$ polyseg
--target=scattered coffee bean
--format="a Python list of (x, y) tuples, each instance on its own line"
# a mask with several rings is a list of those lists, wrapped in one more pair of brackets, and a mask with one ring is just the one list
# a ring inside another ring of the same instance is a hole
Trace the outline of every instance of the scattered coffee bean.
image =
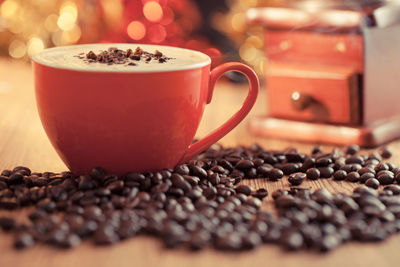
[(360, 178), (360, 174), (359, 173), (354, 171), (355, 172), (351, 172), (347, 174), (346, 179), (347, 181), (352, 182), (358, 182)]
[(379, 188), (380, 183), (379, 182), (376, 178), (368, 178), (370, 179), (366, 180), (365, 185), (372, 188), (376, 189)]
[(345, 180), (347, 176), (347, 172), (344, 170), (338, 170), (334, 172), (333, 177), (334, 179), (339, 181), (344, 180)]
[(288, 179), (288, 182), (292, 185), (296, 186), (299, 185), (306, 179), (307, 175), (305, 173), (299, 172), (297, 173), (291, 174)]
[(388, 147), (384, 147), (380, 149), (380, 155), (383, 157), (381, 158), (387, 159), (391, 157), (392, 156), (392, 152)]
[[(16, 248), (30, 247), (35, 243), (44, 243), (61, 248), (77, 247), (83, 240), (91, 238), (98, 245), (109, 245), (140, 234), (158, 236), (168, 248), (184, 245), (195, 251), (210, 246), (223, 250), (242, 250), (255, 248), (263, 242), (277, 243), (290, 250), (313, 249), (324, 252), (329, 251), (348, 240), (371, 241), (383, 240), (400, 229), (400, 186), (392, 183), (400, 182), (400, 171), (393, 164), (381, 162), (382, 158), (379, 154), (361, 155), (357, 146), (346, 147), (346, 155), (336, 149), (329, 153), (324, 153), (319, 146), (310, 155), (306, 155), (293, 148), (282, 151), (267, 151), (256, 145), (250, 147), (226, 148), (214, 145), (189, 162), (157, 172), (135, 173), (130, 172), (120, 177), (109, 174), (99, 167), (93, 169), (89, 174), (77, 176), (69, 172), (57, 173), (48, 172), (39, 173), (22, 166), (3, 171), (0, 176), (0, 209), (18, 209), (25, 206), (32, 206), (33, 210), (28, 214), (29, 224), (19, 224), (13, 218), (0, 217), (0, 225), (2, 229), (16, 233), (14, 244)], [(261, 210), (262, 200), (268, 196), (268, 191), (262, 188), (253, 190), (251, 186), (239, 184), (242, 180), (260, 177), (273, 181), (281, 179), (285, 173), (291, 185), (300, 185), (306, 178), (313, 180), (332, 177), (336, 180), (366, 183), (356, 188), (352, 194), (331, 193), (325, 189), (312, 190), (308, 188), (293, 187), (287, 190), (281, 189), (271, 192), (277, 215)], [(126, 53), (113, 48), (111, 52), (120, 58)], [(129, 51), (129, 57), (136, 55), (143, 57), (136, 51)], [(380, 184), (386, 185), (382, 191), (376, 191)]]

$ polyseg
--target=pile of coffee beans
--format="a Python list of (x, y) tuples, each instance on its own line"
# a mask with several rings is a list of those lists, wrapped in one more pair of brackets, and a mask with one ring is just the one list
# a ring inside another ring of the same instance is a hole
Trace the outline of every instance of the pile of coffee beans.
[(90, 50), (85, 56), (85, 53), (79, 53), (76, 57), (83, 60), (88, 63), (96, 63), (94, 62), (109, 64), (107, 65), (120, 64), (125, 64), (131, 66), (136, 66), (136, 62), (143, 60), (146, 64), (153, 60), (159, 63), (164, 63), (172, 58), (167, 57), (157, 50), (153, 53), (148, 52), (143, 50), (142, 48), (138, 47), (133, 51), (132, 49), (122, 50), (115, 47), (111, 47), (106, 50), (102, 51), (97, 54)]
[[(61, 248), (77, 247), (84, 239), (92, 240), (96, 245), (109, 245), (139, 235), (149, 235), (159, 238), (169, 248), (184, 247), (195, 251), (209, 246), (219, 250), (248, 250), (265, 243), (277, 244), (288, 250), (309, 249), (319, 251), (328, 251), (350, 240), (363, 241), (381, 241), (400, 230), (400, 177), (400, 169), (391, 164), (382, 161), (382, 157), (387, 158), (392, 154), (388, 148), (370, 154), (360, 155), (358, 146), (349, 146), (342, 152), (336, 149), (328, 153), (322, 151), (320, 147), (314, 147), (310, 154), (299, 153), (298, 149), (289, 149), (282, 151), (268, 151), (255, 144), (249, 147), (224, 148), (219, 145), (214, 145), (187, 163), (157, 172), (135, 173), (129, 172), (122, 176), (106, 173), (102, 168), (95, 168), (88, 174), (79, 176), (69, 172), (55, 173), (48, 172), (36, 173), (25, 167), (17, 167), (12, 170), (3, 170), (0, 176), (0, 209), (13, 210), (24, 209), (25, 219), (15, 220), (13, 216), (0, 216), (0, 227), (5, 231), (9, 231), (15, 234), (14, 247), (25, 248), (40, 242)], [(354, 183), (366, 183), (355, 188), (353, 194), (331, 193), (325, 189), (314, 190), (297, 187), (305, 180), (325, 179), (330, 177), (334, 180), (344, 180)], [(243, 179), (261, 178), (273, 182), (284, 178), (292, 185), (296, 186), (286, 190), (281, 189), (271, 193), (275, 211), (261, 209), (263, 201), (269, 194), (264, 188), (256, 189), (242, 183)]]

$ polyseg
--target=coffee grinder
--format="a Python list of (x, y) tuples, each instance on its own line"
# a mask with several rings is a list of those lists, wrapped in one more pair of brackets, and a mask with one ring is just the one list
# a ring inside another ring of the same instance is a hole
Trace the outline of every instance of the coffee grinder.
[(293, 139), (321, 143), (332, 143), (341, 145), (354, 144), (367, 147), (376, 146), (400, 137), (400, 3), (393, 1), (341, 0), (288, 0), (279, 6), (254, 8), (247, 11), (248, 23), (263, 25), (265, 30), (265, 54), (268, 60), (265, 74), (268, 115), (251, 119), (250, 130), (257, 135)]

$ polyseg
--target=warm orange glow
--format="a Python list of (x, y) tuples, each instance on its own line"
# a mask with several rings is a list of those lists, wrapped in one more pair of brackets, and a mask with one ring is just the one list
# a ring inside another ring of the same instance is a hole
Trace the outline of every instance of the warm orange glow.
[(147, 20), (151, 21), (152, 22), (157, 22), (161, 20), (163, 16), (163, 11), (159, 3), (158, 3), (154, 1), (148, 1), (143, 7), (143, 13)]
[(140, 40), (144, 38), (146, 34), (146, 29), (144, 25), (144, 24), (139, 21), (133, 21), (128, 25), (127, 29), (127, 33), (130, 38), (134, 40)]
[(155, 25), (150, 28), (149, 28), (148, 32), (149, 40), (154, 43), (160, 43), (164, 41), (167, 35), (167, 33), (164, 26), (160, 25)]
[(160, 23), (164, 25), (168, 25), (172, 23), (174, 21), (174, 17), (175, 15), (172, 9), (168, 7), (165, 7), (164, 10), (163, 14), (163, 18)]

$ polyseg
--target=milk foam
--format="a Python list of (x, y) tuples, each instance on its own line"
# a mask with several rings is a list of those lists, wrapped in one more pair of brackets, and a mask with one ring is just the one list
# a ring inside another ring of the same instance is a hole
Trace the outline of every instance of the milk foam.
[[(208, 56), (202, 53), (186, 49), (165, 46), (137, 44), (85, 44), (83, 45), (77, 45), (51, 48), (43, 50), (32, 57), (35, 62), (57, 68), (61, 68), (88, 71), (111, 72), (147, 72), (170, 71), (188, 69), (201, 67), (210, 64), (211, 60)], [(126, 64), (114, 64), (110, 65), (103, 63), (95, 62), (89, 63), (78, 57), (79, 54), (84, 53), (84, 57), (90, 50), (97, 54), (102, 51), (106, 50), (111, 47), (115, 47), (122, 50), (132, 49), (134, 51), (138, 46), (145, 51), (152, 53), (158, 50), (171, 60), (161, 63), (152, 59), (148, 64), (143, 60), (137, 61), (133, 61), (137, 66), (130, 66)]]

